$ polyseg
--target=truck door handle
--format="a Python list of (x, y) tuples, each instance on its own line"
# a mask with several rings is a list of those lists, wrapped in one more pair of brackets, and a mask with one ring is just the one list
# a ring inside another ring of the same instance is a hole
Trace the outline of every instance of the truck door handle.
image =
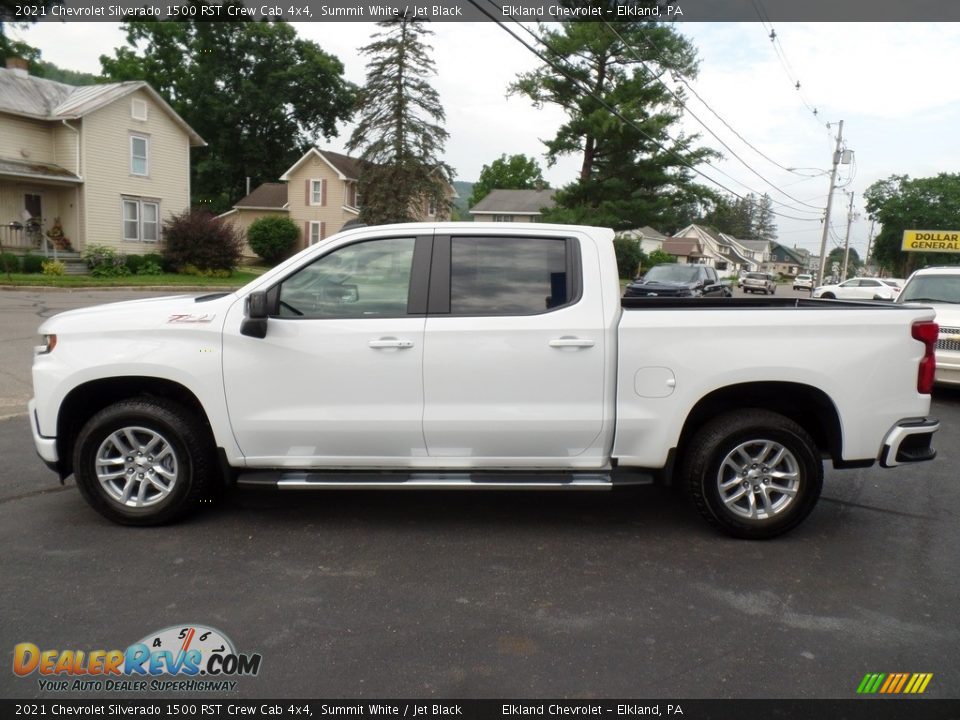
[(586, 348), (595, 346), (595, 340), (581, 338), (570, 336), (561, 336), (563, 337), (553, 339), (548, 342), (549, 346), (559, 348), (571, 347), (576, 348)]
[(402, 349), (411, 348), (415, 345), (412, 341), (393, 338), (381, 338), (379, 339), (368, 341), (368, 346), (375, 349), (382, 349), (395, 348)]

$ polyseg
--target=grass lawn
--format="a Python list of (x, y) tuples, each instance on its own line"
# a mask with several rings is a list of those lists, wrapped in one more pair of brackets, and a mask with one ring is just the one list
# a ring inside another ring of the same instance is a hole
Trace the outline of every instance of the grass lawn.
[(258, 272), (236, 271), (228, 278), (217, 278), (169, 273), (157, 275), (130, 275), (119, 277), (94, 277), (90, 275), (68, 275), (58, 276), (35, 274), (12, 273), (9, 277), (0, 271), (0, 285), (71, 288), (139, 287), (160, 286), (221, 287), (226, 289), (239, 288), (259, 276)]

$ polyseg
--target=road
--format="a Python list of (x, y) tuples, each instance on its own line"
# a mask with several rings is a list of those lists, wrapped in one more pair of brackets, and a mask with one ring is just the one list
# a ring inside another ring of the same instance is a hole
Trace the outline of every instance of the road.
[[(960, 392), (937, 392), (933, 412), (943, 420), (936, 462), (892, 470), (828, 471), (822, 502), (807, 522), (788, 536), (769, 542), (741, 542), (717, 535), (674, 492), (653, 487), (603, 494), (340, 493), (282, 494), (250, 490), (235, 491), (192, 519), (167, 528), (137, 529), (114, 526), (86, 507), (70, 479), (63, 488), (34, 455), (25, 416), (0, 420), (0, 647), (6, 655), (0, 675), (0, 698), (52, 697), (39, 689), (36, 675), (21, 679), (10, 672), (14, 644), (30, 641), (43, 649), (122, 649), (162, 627), (199, 623), (221, 629), (242, 652), (263, 654), (261, 674), (243, 679), (228, 697), (451, 698), (460, 697), (849, 698), (867, 672), (933, 672), (927, 697), (960, 697), (960, 631), (956, 619), (960, 549), (960, 496), (956, 469), (960, 454)], [(1, 294), (0, 348), (34, 344), (29, 323), (57, 308), (89, 299)]]

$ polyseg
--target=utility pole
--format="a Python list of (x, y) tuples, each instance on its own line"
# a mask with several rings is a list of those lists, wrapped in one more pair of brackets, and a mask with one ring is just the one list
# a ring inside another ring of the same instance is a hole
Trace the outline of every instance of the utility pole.
[(833, 192), (835, 188), (837, 171), (841, 158), (841, 146), (842, 142), (843, 120), (839, 121), (839, 127), (835, 152), (834, 153), (830, 178), (830, 184), (823, 223), (823, 229), (820, 250), (820, 265), (817, 283), (820, 284), (824, 283), (826, 260), (826, 251), (832, 205)]
[(865, 262), (870, 263), (870, 255), (874, 231), (875, 219), (871, 217), (871, 223), (869, 232), (868, 237), (868, 242), (865, 259)]
[(848, 219), (846, 231), (844, 260), (843, 264), (842, 275), (843, 280), (847, 280), (847, 275), (849, 255), (850, 232), (853, 216), (853, 205), (855, 192), (851, 191), (850, 194), (850, 201), (848, 209)]

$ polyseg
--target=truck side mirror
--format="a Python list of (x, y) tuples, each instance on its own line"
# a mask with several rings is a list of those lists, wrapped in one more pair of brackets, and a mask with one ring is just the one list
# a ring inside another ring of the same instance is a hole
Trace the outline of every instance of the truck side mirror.
[(268, 305), (266, 292), (257, 291), (250, 294), (246, 301), (246, 316), (242, 322), (240, 329), (241, 334), (248, 336), (262, 339), (266, 336), (268, 324)]

